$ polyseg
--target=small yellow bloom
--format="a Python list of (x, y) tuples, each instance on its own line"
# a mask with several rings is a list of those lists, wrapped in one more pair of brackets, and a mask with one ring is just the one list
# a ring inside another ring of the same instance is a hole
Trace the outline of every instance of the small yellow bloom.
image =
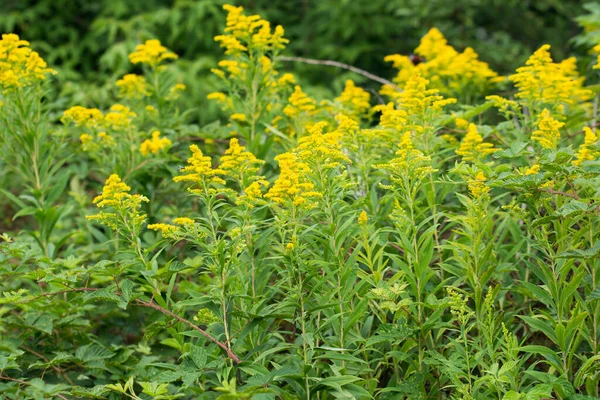
[(573, 164), (577, 166), (581, 164), (583, 161), (596, 159), (600, 155), (598, 151), (590, 150), (590, 146), (597, 144), (599, 137), (587, 126), (583, 128), (585, 133), (585, 137), (584, 142), (580, 147), (576, 155), (577, 159), (573, 161)]
[(145, 156), (151, 154), (156, 154), (167, 147), (171, 146), (172, 142), (167, 138), (160, 138), (160, 132), (155, 130), (152, 134), (152, 138), (144, 141), (140, 146), (140, 152)]
[(302, 91), (301, 87), (297, 85), (294, 89), (294, 91), (288, 100), (289, 104), (285, 107), (283, 111), (286, 116), (291, 117), (296, 117), (303, 113), (313, 114), (316, 109), (316, 101), (308, 96)]
[(166, 47), (162, 46), (160, 40), (148, 40), (143, 44), (137, 45), (135, 51), (129, 55), (130, 61), (134, 64), (143, 63), (141, 64), (146, 64), (154, 68), (166, 60), (173, 59), (177, 59), (178, 57), (175, 53), (169, 52)]
[(368, 222), (368, 217), (367, 213), (363, 210), (360, 214), (358, 218), (358, 221), (359, 225), (364, 226), (366, 226)]
[(525, 175), (535, 175), (539, 173), (540, 171), (540, 165), (538, 164), (534, 164), (525, 171)]
[(246, 121), (246, 115), (241, 113), (235, 113), (230, 116), (230, 118), (231, 120), (243, 122), (244, 121)]
[(179, 225), (191, 225), (195, 223), (195, 222), (193, 219), (185, 217), (179, 217), (174, 219), (173, 218), (173, 223)]
[(133, 74), (127, 74), (121, 79), (117, 81), (117, 86), (119, 89), (119, 97), (134, 99), (139, 99), (149, 95), (149, 86), (144, 76)]
[(499, 150), (493, 148), (493, 144), (484, 142), (482, 137), (478, 132), (475, 124), (471, 123), (468, 127), (468, 131), (458, 150), (456, 150), (456, 154), (462, 156), (465, 161), (474, 161), (482, 158), (489, 154), (492, 154)]
[(100, 110), (96, 108), (87, 108), (79, 106), (74, 106), (65, 111), (64, 112), (61, 121), (63, 124), (67, 124), (72, 123), (78, 127), (96, 127), (100, 125), (104, 120), (104, 116)]
[(487, 195), (491, 188), (485, 185), (486, 178), (484, 174), (480, 171), (477, 175), (474, 181), (468, 182), (468, 188), (473, 198), (477, 199)]
[(532, 135), (532, 140), (539, 142), (542, 147), (548, 149), (556, 149), (557, 146), (560, 139), (560, 134), (559, 130), (566, 124), (555, 119), (550, 115), (550, 111), (548, 109), (544, 109), (541, 114), (538, 120), (538, 130), (534, 131)]

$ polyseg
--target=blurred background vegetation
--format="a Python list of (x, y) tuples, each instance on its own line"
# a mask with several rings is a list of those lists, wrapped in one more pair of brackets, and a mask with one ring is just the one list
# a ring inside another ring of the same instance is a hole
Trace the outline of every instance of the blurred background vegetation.
[[(273, 23), (283, 25), (291, 42), (285, 55), (335, 60), (354, 65), (389, 79), (395, 74), (390, 65), (383, 62), (383, 56), (394, 53), (409, 54), (418, 44), (420, 38), (432, 27), (438, 27), (453, 46), (460, 50), (471, 45), (498, 73), (507, 74), (523, 63), (532, 52), (544, 43), (551, 43), (553, 56), (558, 60), (575, 54), (585, 62), (589, 48), (583, 40), (570, 40), (582, 33), (575, 18), (586, 13), (584, 1), (573, 0), (249, 0), (232, 2), (246, 8), (249, 13), (258, 13)], [(20, 34), (57, 70), (56, 87), (66, 104), (56, 104), (57, 112), (74, 104), (103, 107), (111, 102), (115, 80), (133, 69), (126, 56), (139, 43), (150, 38), (157, 38), (182, 57), (175, 67), (179, 77), (188, 87), (187, 97), (191, 111), (190, 121), (203, 125), (218, 117), (218, 108), (206, 101), (205, 95), (219, 87), (210, 70), (224, 53), (213, 40), (224, 24), (223, 0), (3, 0), (0, 4), (0, 31)], [(348, 77), (377, 90), (377, 85), (362, 81), (360, 76), (328, 67), (293, 64), (281, 68), (296, 73), (304, 87), (310, 85), (311, 92), (339, 92)], [(588, 4), (588, 12), (596, 7)]]

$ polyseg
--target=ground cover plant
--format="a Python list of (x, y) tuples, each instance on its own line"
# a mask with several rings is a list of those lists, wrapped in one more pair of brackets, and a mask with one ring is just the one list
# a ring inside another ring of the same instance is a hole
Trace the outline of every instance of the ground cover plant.
[[(223, 6), (225, 22), (214, 41), (224, 52), (211, 70), (219, 87), (192, 110), (178, 68), (178, 55), (155, 38), (141, 42), (128, 54), (128, 72), (111, 82), (110, 106), (97, 108), (73, 104), (55, 88), (59, 75), (24, 37), (9, 33), (0, 39), (0, 206), (4, 214), (0, 222), (0, 395), (7, 399), (370, 399), (600, 399), (600, 147), (597, 80), (600, 67), (600, 8), (592, 6), (577, 20), (584, 30), (575, 40), (589, 49), (592, 62), (579, 66), (575, 58), (553, 60), (550, 45), (542, 43), (521, 67), (505, 76), (495, 72), (473, 48), (455, 49), (437, 27), (427, 31), (412, 54), (380, 55), (397, 73), (389, 79), (354, 69), (352, 77), (384, 83), (374, 92), (349, 79), (339, 95), (319, 98), (282, 63), (289, 41), (283, 28), (232, 4)], [(216, 104), (226, 117), (201, 127), (189, 120), (209, 104)]]

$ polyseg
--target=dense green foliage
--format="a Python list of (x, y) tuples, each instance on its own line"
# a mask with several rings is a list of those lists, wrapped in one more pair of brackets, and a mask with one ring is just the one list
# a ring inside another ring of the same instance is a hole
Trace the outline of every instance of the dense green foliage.
[[(0, 6), (0, 31), (19, 33), (2, 35), (0, 46), (0, 393), (1, 399), (115, 399), (322, 400), (343, 399), (600, 400), (600, 84), (600, 5), (568, 1), (273, 1), (257, 0), (244, 5), (248, 10), (214, 1), (7, 1)], [(376, 76), (327, 66), (290, 63), (281, 57), (292, 55), (345, 62), (373, 72)]]

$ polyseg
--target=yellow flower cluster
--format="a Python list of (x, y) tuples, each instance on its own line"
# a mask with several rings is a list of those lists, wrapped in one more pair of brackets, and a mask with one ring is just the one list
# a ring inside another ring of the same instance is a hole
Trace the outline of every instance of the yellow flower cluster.
[(583, 161), (596, 159), (600, 154), (600, 152), (590, 149), (590, 146), (597, 145), (599, 137), (588, 127), (584, 127), (585, 136), (584, 143), (580, 146), (576, 155), (577, 159), (573, 161), (573, 164), (577, 166), (581, 164)]
[(308, 129), (308, 135), (299, 139), (298, 145), (294, 152), (300, 159), (306, 162), (310, 165), (315, 163), (324, 169), (331, 169), (340, 165), (340, 163), (349, 163), (351, 162), (342, 151), (340, 141), (342, 136), (342, 132), (338, 130), (324, 134), (323, 129), (327, 126), (327, 122), (318, 122)]
[(367, 213), (363, 210), (360, 214), (358, 218), (358, 224), (362, 226), (366, 226), (368, 222), (368, 217)]
[(535, 164), (525, 170), (525, 175), (537, 175), (540, 171), (541, 167), (539, 164)]
[(592, 50), (592, 52), (598, 54), (596, 63), (593, 67), (593, 69), (600, 69), (600, 44), (597, 44)]
[(66, 125), (72, 123), (77, 127), (81, 127), (94, 128), (100, 126), (104, 121), (104, 115), (99, 109), (95, 108), (87, 108), (80, 106), (74, 106), (65, 111), (64, 112), (62, 117), (61, 122)]
[(473, 198), (477, 199), (487, 195), (491, 189), (485, 185), (486, 178), (484, 174), (480, 170), (474, 180), (469, 182), (468, 187), (470, 193)]
[[(424, 155), (421, 151), (414, 148), (411, 137), (411, 132), (408, 131), (403, 134), (399, 145), (399, 149), (396, 153), (396, 158), (385, 164), (378, 164), (373, 167), (386, 170), (391, 171), (391, 180), (394, 182), (400, 182), (406, 178), (414, 178), (419, 180), (431, 173), (437, 171), (431, 165), (431, 157)], [(386, 188), (392, 188), (388, 186), (383, 186)]]
[(86, 133), (80, 134), (80, 139), (82, 146), (83, 151), (94, 152), (101, 149), (106, 148), (115, 147), (116, 143), (113, 137), (105, 132), (99, 132), (97, 135), (97, 140), (91, 135)]
[(538, 121), (538, 130), (534, 131), (532, 135), (532, 140), (539, 142), (542, 147), (548, 149), (555, 149), (557, 146), (560, 139), (560, 134), (559, 130), (566, 124), (559, 121), (552, 117), (548, 109), (544, 109), (541, 114)]
[(96, 197), (92, 202), (99, 208), (110, 207), (118, 213), (106, 212), (100, 212), (99, 214), (87, 216), (87, 220), (93, 220), (98, 221), (114, 229), (118, 229), (119, 224), (126, 218), (135, 226), (138, 227), (146, 220), (146, 214), (139, 212), (142, 202), (149, 202), (147, 197), (137, 194), (132, 195), (128, 192), (132, 189), (123, 182), (117, 174), (112, 174), (106, 181), (101, 194)]
[(309, 181), (308, 176), (311, 170), (308, 164), (300, 160), (298, 156), (291, 152), (286, 152), (275, 157), (280, 169), (280, 174), (269, 191), (263, 196), (278, 204), (282, 205), (289, 202), (294, 206), (305, 208), (310, 208), (315, 206), (314, 199), (323, 195), (315, 190), (315, 185)]
[(291, 118), (296, 117), (303, 113), (310, 115), (316, 111), (316, 101), (312, 98), (311, 98), (303, 92), (300, 86), (296, 85), (292, 94), (288, 100), (289, 104), (283, 109), (285, 115)]
[[(445, 94), (459, 95), (463, 90), (476, 86), (479, 92), (485, 91), (501, 80), (497, 73), (490, 69), (488, 64), (479, 60), (476, 52), (471, 48), (467, 48), (461, 53), (457, 52), (452, 46), (448, 45), (447, 41), (441, 32), (433, 27), (421, 40), (420, 44), (414, 52), (424, 60), (415, 66), (410, 57), (397, 54), (386, 56), (384, 61), (393, 62), (393, 67), (399, 70), (398, 74), (393, 81), (402, 89), (414, 74), (419, 74), (431, 81), (431, 87), (439, 90)], [(387, 94), (391, 93), (390, 88), (383, 90)]]
[(136, 117), (136, 113), (130, 110), (130, 108), (120, 104), (116, 104), (110, 107), (110, 111), (104, 118), (106, 126), (110, 127), (116, 130), (122, 130), (131, 127), (132, 119)]
[(156, 223), (154, 224), (149, 224), (147, 227), (148, 229), (156, 231), (160, 231), (164, 238), (176, 238), (176, 235), (178, 231), (178, 227), (174, 225), (163, 223)]
[(152, 132), (152, 138), (144, 141), (140, 146), (140, 151), (142, 155), (146, 156), (150, 154), (157, 154), (162, 150), (171, 146), (172, 142), (167, 138), (161, 138), (159, 130)]
[(5, 90), (9, 90), (30, 85), (45, 80), (47, 74), (56, 72), (48, 67), (45, 61), (41, 58), (37, 52), (33, 51), (29, 48), (29, 42), (20, 39), (18, 35), (14, 34), (3, 34), (0, 43), (0, 84)]
[(519, 90), (516, 96), (533, 104), (552, 105), (574, 105), (590, 99), (592, 95), (591, 91), (583, 88), (583, 79), (578, 76), (575, 58), (570, 58), (558, 63), (554, 63), (549, 52), (550, 46), (546, 44), (540, 48), (527, 60), (526, 65), (517, 69), (516, 74), (512, 74), (509, 78)]
[(421, 133), (430, 120), (434, 117), (441, 113), (444, 107), (450, 104), (456, 103), (457, 99), (451, 98), (446, 99), (435, 89), (427, 89), (429, 81), (417, 73), (409, 78), (403, 91), (394, 91), (389, 94), (395, 101), (397, 110), (396, 111), (392, 102), (386, 106), (376, 106), (374, 109), (382, 112), (380, 126), (398, 129), (411, 129)]
[(190, 190), (196, 193), (205, 193), (209, 192), (208, 185), (212, 183), (221, 184), (225, 184), (225, 181), (218, 175), (225, 175), (226, 171), (220, 168), (212, 169), (212, 161), (210, 157), (204, 155), (197, 145), (191, 145), (190, 148), (192, 155), (188, 160), (188, 165), (180, 170), (182, 174), (173, 178), (173, 182), (188, 182), (200, 184), (201, 188), (199, 191)]
[(242, 52), (249, 52), (254, 51), (264, 53), (271, 51), (277, 51), (285, 48), (285, 46), (289, 41), (283, 37), (284, 33), (283, 27), (279, 26), (272, 30), (269, 22), (263, 19), (258, 15), (245, 16), (243, 7), (237, 7), (227, 4), (222, 7), (228, 12), (225, 31), (223, 35), (216, 36), (214, 40), (220, 43), (220, 46), (226, 49), (226, 54), (236, 55)]
[(456, 154), (462, 156), (464, 161), (474, 161), (479, 160), (488, 155), (498, 151), (498, 149), (494, 149), (493, 144), (484, 142), (482, 137), (479, 133), (475, 124), (471, 123), (468, 127), (467, 134), (461, 143), (459, 149), (456, 150)]
[(244, 182), (244, 178), (251, 178), (257, 173), (261, 165), (265, 162), (256, 158), (254, 154), (246, 150), (246, 146), (240, 146), (238, 138), (232, 138), (229, 143), (229, 147), (220, 159), (220, 169), (224, 171), (224, 175), (236, 178), (240, 182)]
[(122, 79), (118, 80), (116, 84), (119, 90), (119, 97), (131, 99), (139, 99), (149, 95), (148, 83), (144, 77), (139, 75), (133, 74), (126, 74)]
[(174, 53), (169, 51), (166, 47), (162, 46), (159, 40), (154, 39), (152, 40), (148, 40), (143, 44), (136, 45), (135, 51), (129, 54), (129, 60), (134, 64), (140, 63), (149, 65), (150, 67), (154, 68), (161, 64), (164, 60), (175, 59), (179, 57)]
[(358, 118), (366, 115), (370, 108), (370, 94), (362, 88), (356, 86), (352, 80), (347, 80), (343, 91), (340, 96), (334, 100), (338, 102), (354, 116)]

